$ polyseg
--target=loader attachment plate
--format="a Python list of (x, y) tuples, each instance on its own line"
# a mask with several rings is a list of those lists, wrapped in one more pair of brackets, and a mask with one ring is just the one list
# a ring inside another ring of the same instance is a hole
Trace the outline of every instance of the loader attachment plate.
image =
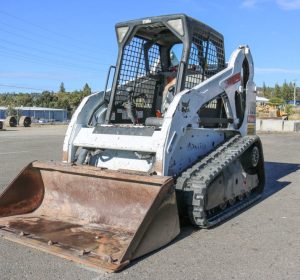
[(97, 168), (50, 162), (33, 162), (25, 168), (0, 196), (0, 234), (6, 239), (30, 246), (84, 264), (109, 271), (118, 271), (133, 259), (159, 248), (174, 239), (179, 232), (179, 224), (173, 179), (169, 177), (147, 175), (105, 170)]

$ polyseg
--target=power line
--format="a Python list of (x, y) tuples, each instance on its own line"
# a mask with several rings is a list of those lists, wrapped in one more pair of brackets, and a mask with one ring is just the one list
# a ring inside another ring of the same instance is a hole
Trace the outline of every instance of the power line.
[[(74, 41), (76, 41), (85, 46), (86, 46), (86, 42), (82, 41), (79, 39), (75, 37), (70, 36), (56, 31), (49, 29), (45, 27), (29, 21), (19, 17), (6, 12), (0, 10), (0, 13), (4, 15), (18, 20), (26, 23), (40, 29), (56, 35), (61, 37), (65, 39), (66, 38), (68, 38)], [(94, 45), (94, 46), (98, 48), (98, 46)], [(90, 43), (89, 43), (90, 45), (92, 44)]]
[(53, 67), (57, 70), (58, 69), (62, 69), (68, 70), (72, 69), (78, 71), (82, 71), (80, 72), (86, 71), (96, 73), (106, 72), (108, 70), (99, 67), (99, 69), (91, 68), (83, 66), (77, 65), (73, 65), (65, 63), (61, 63), (53, 62), (43, 59), (35, 58), (28, 58), (28, 56), (17, 53), (17, 54), (13, 52), (13, 53), (8, 50), (3, 50), (1, 46), (0, 47), (0, 56), (1, 56), (6, 59), (8, 58), (17, 61), (23, 61), (32, 64), (36, 66), (38, 65), (43, 67), (48, 66)]
[[(87, 63), (93, 64), (95, 66), (103, 65), (104, 66), (108, 66), (111, 64), (97, 63), (96, 64), (95, 60), (91, 61), (85, 58), (84, 58), (77, 56), (76, 57), (68, 55), (58, 55), (50, 51), (44, 50), (34, 47), (30, 47), (30, 50), (34, 50), (39, 53), (46, 54), (56, 58), (61, 58), (66, 59), (73, 62), (75, 59), (78, 63), (79, 60), (82, 60), (82, 62)], [(8, 43), (10, 48), (11, 45), (18, 47), (18, 46), (22, 48), (29, 49), (28, 46), (13, 42), (14, 41), (4, 40), (6, 39), (1, 39), (1, 42)], [(5, 47), (7, 46), (6, 44)]]
[[(16, 54), (21, 55), (26, 58), (31, 60), (31, 58), (38, 59), (39, 61), (43, 61), (47, 63), (47, 64), (51, 64), (54, 66), (60, 65), (67, 66), (71, 68), (82, 69), (80, 70), (85, 69), (87, 70), (96, 72), (100, 70), (99, 69), (93, 68), (88, 67), (77, 64), (70, 63), (66, 63), (62, 61), (56, 60), (56, 62), (52, 60), (50, 60), (41, 56), (36, 55), (25, 51), (15, 50), (17, 49), (7, 48), (6, 46), (0, 45), (0, 51), (1, 49), (5, 51), (7, 52), (5, 53), (9, 53), (13, 55)], [(104, 65), (100, 65), (98, 66), (102, 66)]]
[[(21, 60), (41, 66), (50, 65), (63, 69), (64, 68), (69, 70), (69, 68), (80, 70), (86, 69), (90, 72), (98, 73), (105, 71), (99, 67), (97, 69), (84, 66), (77, 64), (81, 62), (77, 55), (70, 64), (70, 54), (75, 51), (64, 47), (71, 43), (73, 48), (76, 44), (82, 46), (77, 50), (83, 51), (83, 49), (90, 49), (90, 54), (95, 53), (95, 49), (91, 46), (95, 46), (99, 50), (114, 53), (109, 50), (101, 50), (98, 45), (94, 44), (91, 42), (83, 41), (77, 38), (58, 32), (16, 16), (0, 10), (0, 13), (4, 16), (12, 18), (35, 27), (37, 29), (29, 30), (31, 28), (22, 28), (11, 25), (1, 21), (1, 29), (8, 34), (24, 38), (28, 40), (38, 42), (39, 45), (46, 45), (50, 46), (56, 50), (65, 50), (63, 55), (59, 57), (68, 60), (68, 63), (63, 62), (62, 59), (57, 58), (57, 56), (48, 51), (38, 49), (33, 47), (29, 48), (37, 50), (43, 54), (44, 56), (37, 55), (28, 51), (28, 47), (17, 43), (2, 39), (2, 46), (0, 46), (0, 56), (15, 60)], [(42, 91), (45, 90), (36, 88), (11, 84), (0, 84), (1, 87), (19, 88)], [(90, 57), (94, 65), (104, 66), (101, 63), (97, 64), (97, 59), (91, 58), (91, 56), (81, 55), (85, 58), (85, 62), (87, 62), (89, 56)], [(51, 36), (41, 35), (38, 29), (56, 36)], [(17, 47), (18, 48), (12, 49), (11, 47), (4, 43), (5, 41)], [(27, 48), (27, 51), (19, 50), (18, 46), (23, 48)], [(45, 54), (47, 53), (51, 56), (55, 55), (54, 60)], [(59, 44), (49, 44), (50, 41), (52, 43), (56, 41), (61, 43)], [(22, 34), (17, 34), (10, 30), (15, 30), (18, 33), (22, 32)], [(3, 26), (9, 27), (9, 31), (3, 28)], [(46, 40), (40, 39), (42, 38), (46, 38)], [(22, 35), (24, 34), (29, 35), (29, 36)], [(71, 39), (69, 41), (65, 38)], [(35, 35), (34, 39), (31, 38)]]
[(75, 51), (73, 49), (69, 49), (61, 47), (59, 44), (50, 44), (46, 42), (43, 40), (37, 40), (31, 37), (25, 36), (22, 34), (20, 34), (6, 30), (0, 27), (0, 30), (8, 34), (23, 38), (28, 41), (38, 43), (39, 46), (46, 46), (56, 50), (56, 51), (61, 52), (65, 54), (66, 53), (69, 55), (76, 56), (76, 57), (80, 56), (84, 56), (85, 59), (88, 60), (92, 61), (94, 63), (100, 62), (99, 56), (98, 58), (94, 57), (91, 56), (81, 52)]
[[(10, 84), (0, 84), (0, 87), (11, 88), (23, 89), (30, 90), (43, 91), (41, 92), (46, 91), (54, 92), (53, 90), (45, 89), (38, 88), (29, 86)], [(1, 96), (1, 92), (0, 94)]]
[[(12, 34), (25, 38), (32, 40), (32, 36), (30, 39), (28, 36), (24, 36), (23, 33), (29, 33), (38, 37), (44, 38), (46, 40), (34, 40), (40, 44), (43, 44), (48, 45), (50, 44), (45, 44), (45, 41), (49, 42), (49, 37), (43, 34), (32, 32), (32, 30), (30, 30), (30, 32), (26, 29), (18, 27), (11, 25), (6, 22), (0, 20), (1, 26), (2, 28), (0, 29), (5, 31), (4, 32)], [(59, 39), (55, 38), (51, 38), (51, 41), (54, 42), (59, 42), (59, 45), (54, 45), (50, 46), (53, 47), (57, 48), (57, 47), (61, 48), (61, 43), (63, 42)], [(98, 50), (102, 52), (106, 52), (111, 54), (115, 53), (109, 49), (103, 49), (98, 46), (95, 46), (97, 50)], [(93, 51), (95, 51), (95, 49), (94, 48), (90, 48), (90, 43), (85, 43), (84, 45), (80, 45), (80, 47), (76, 49), (82, 49), (82, 47), (84, 47)], [(6, 26), (12, 29), (23, 32), (21, 35), (17, 33), (3, 29), (3, 26)], [(74, 47), (74, 42), (72, 42), (72, 47)], [(66, 43), (66, 40), (63, 40), (64, 44)], [(68, 49), (64, 49), (67, 50), (69, 52), (70, 50)]]
[(0, 87), (14, 88), (23, 89), (31, 90), (44, 91), (48, 91), (50, 90), (36, 88), (32, 87), (23, 86), (8, 84), (0, 84)]

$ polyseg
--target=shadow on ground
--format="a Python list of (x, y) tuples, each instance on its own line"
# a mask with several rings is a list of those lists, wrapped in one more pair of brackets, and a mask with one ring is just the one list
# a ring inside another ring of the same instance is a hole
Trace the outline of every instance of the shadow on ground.
[(261, 201), (265, 199), (284, 188), (290, 184), (292, 182), (288, 181), (282, 181), (281, 179), (296, 171), (300, 169), (300, 164), (287, 163), (269, 162), (265, 162), (266, 183), (264, 192)]
[[(286, 187), (292, 182), (288, 181), (281, 181), (281, 179), (296, 171), (300, 169), (300, 164), (285, 163), (271, 162), (265, 162), (265, 166), (266, 182), (264, 191), (262, 196), (260, 200), (238, 213), (232, 216), (230, 219), (239, 215), (250, 208), (253, 207), (274, 194)], [(133, 261), (125, 269), (129, 267), (133, 266), (137, 263), (145, 259), (163, 249), (185, 238), (201, 229), (199, 229), (187, 224), (185, 221), (183, 225), (182, 225), (180, 234), (171, 242), (165, 246), (152, 252)], [(221, 223), (227, 222), (228, 220)]]

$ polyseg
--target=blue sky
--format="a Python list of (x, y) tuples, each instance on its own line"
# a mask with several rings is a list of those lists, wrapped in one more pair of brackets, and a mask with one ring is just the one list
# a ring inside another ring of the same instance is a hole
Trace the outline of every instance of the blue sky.
[(264, 82), (272, 87), (277, 81), (280, 85), (284, 80), (291, 81), (296, 80), (300, 85), (300, 0), (246, 0), (242, 1), (232, 0), (225, 1), (189, 0), (152, 0), (148, 1), (136, 0), (117, 1), (83, 0), (50, 0), (44, 1), (32, 0), (20, 1), (14, 0), (6, 1), (2, 0), (0, 7), (0, 92), (26, 92), (46, 90), (58, 90), (60, 82), (64, 82), (67, 90), (81, 89), (86, 82), (91, 86), (93, 91), (103, 90), (108, 66), (116, 63), (117, 46), (114, 28), (115, 23), (126, 20), (158, 15), (177, 13), (185, 13), (211, 26), (224, 35), (225, 43), (226, 61), (234, 49), (241, 44), (249, 44), (253, 55), (255, 64), (255, 82), (260, 86)]

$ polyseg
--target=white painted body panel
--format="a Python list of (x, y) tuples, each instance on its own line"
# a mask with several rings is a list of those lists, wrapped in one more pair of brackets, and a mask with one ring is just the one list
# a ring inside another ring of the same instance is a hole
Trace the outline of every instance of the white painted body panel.
[(127, 135), (123, 135), (101, 134), (93, 133), (94, 128), (81, 128), (81, 129), (75, 138), (73, 144), (76, 146), (82, 146), (90, 148), (111, 149), (125, 150), (127, 151), (156, 152), (159, 146), (160, 146), (161, 134), (160, 132), (154, 132), (153, 136), (143, 136)]
[[(88, 127), (88, 123), (99, 103), (103, 102), (104, 94), (95, 94), (85, 98), (76, 111), (73, 116), (66, 135), (63, 149), (66, 161), (70, 162), (74, 161), (76, 150), (80, 147), (105, 150), (102, 159), (98, 158), (95, 162), (96, 166), (112, 169), (126, 169), (149, 172), (154, 171), (160, 175), (178, 175), (201, 156), (214, 149), (216, 145), (222, 142), (226, 131), (236, 131), (245, 136), (249, 128), (248, 115), (255, 117), (255, 85), (253, 81), (254, 67), (249, 47), (239, 47), (231, 56), (227, 68), (189, 90), (185, 90), (175, 95), (165, 114), (161, 130), (153, 132), (153, 136), (121, 135), (93, 133), (94, 127)], [(234, 121), (225, 129), (209, 129), (199, 128), (199, 117), (198, 112), (201, 106), (221, 94), (225, 94), (228, 98), (227, 115)], [(236, 113), (235, 102), (235, 93), (241, 91), (241, 79), (232, 80), (232, 78), (241, 76), (243, 62), (245, 58), (249, 61), (249, 78), (246, 88), (246, 112), (242, 123), (238, 129), (239, 120)], [(134, 152), (151, 153), (151, 160), (139, 159)], [(255, 120), (253, 125), (255, 131)]]
[(97, 159), (97, 161), (95, 165), (98, 167), (107, 168), (113, 170), (123, 169), (126, 170), (134, 170), (144, 172), (149, 172), (151, 169), (153, 164), (153, 160), (152, 158), (148, 159), (139, 159), (135, 152), (130, 151), (110, 150), (105, 150)]

